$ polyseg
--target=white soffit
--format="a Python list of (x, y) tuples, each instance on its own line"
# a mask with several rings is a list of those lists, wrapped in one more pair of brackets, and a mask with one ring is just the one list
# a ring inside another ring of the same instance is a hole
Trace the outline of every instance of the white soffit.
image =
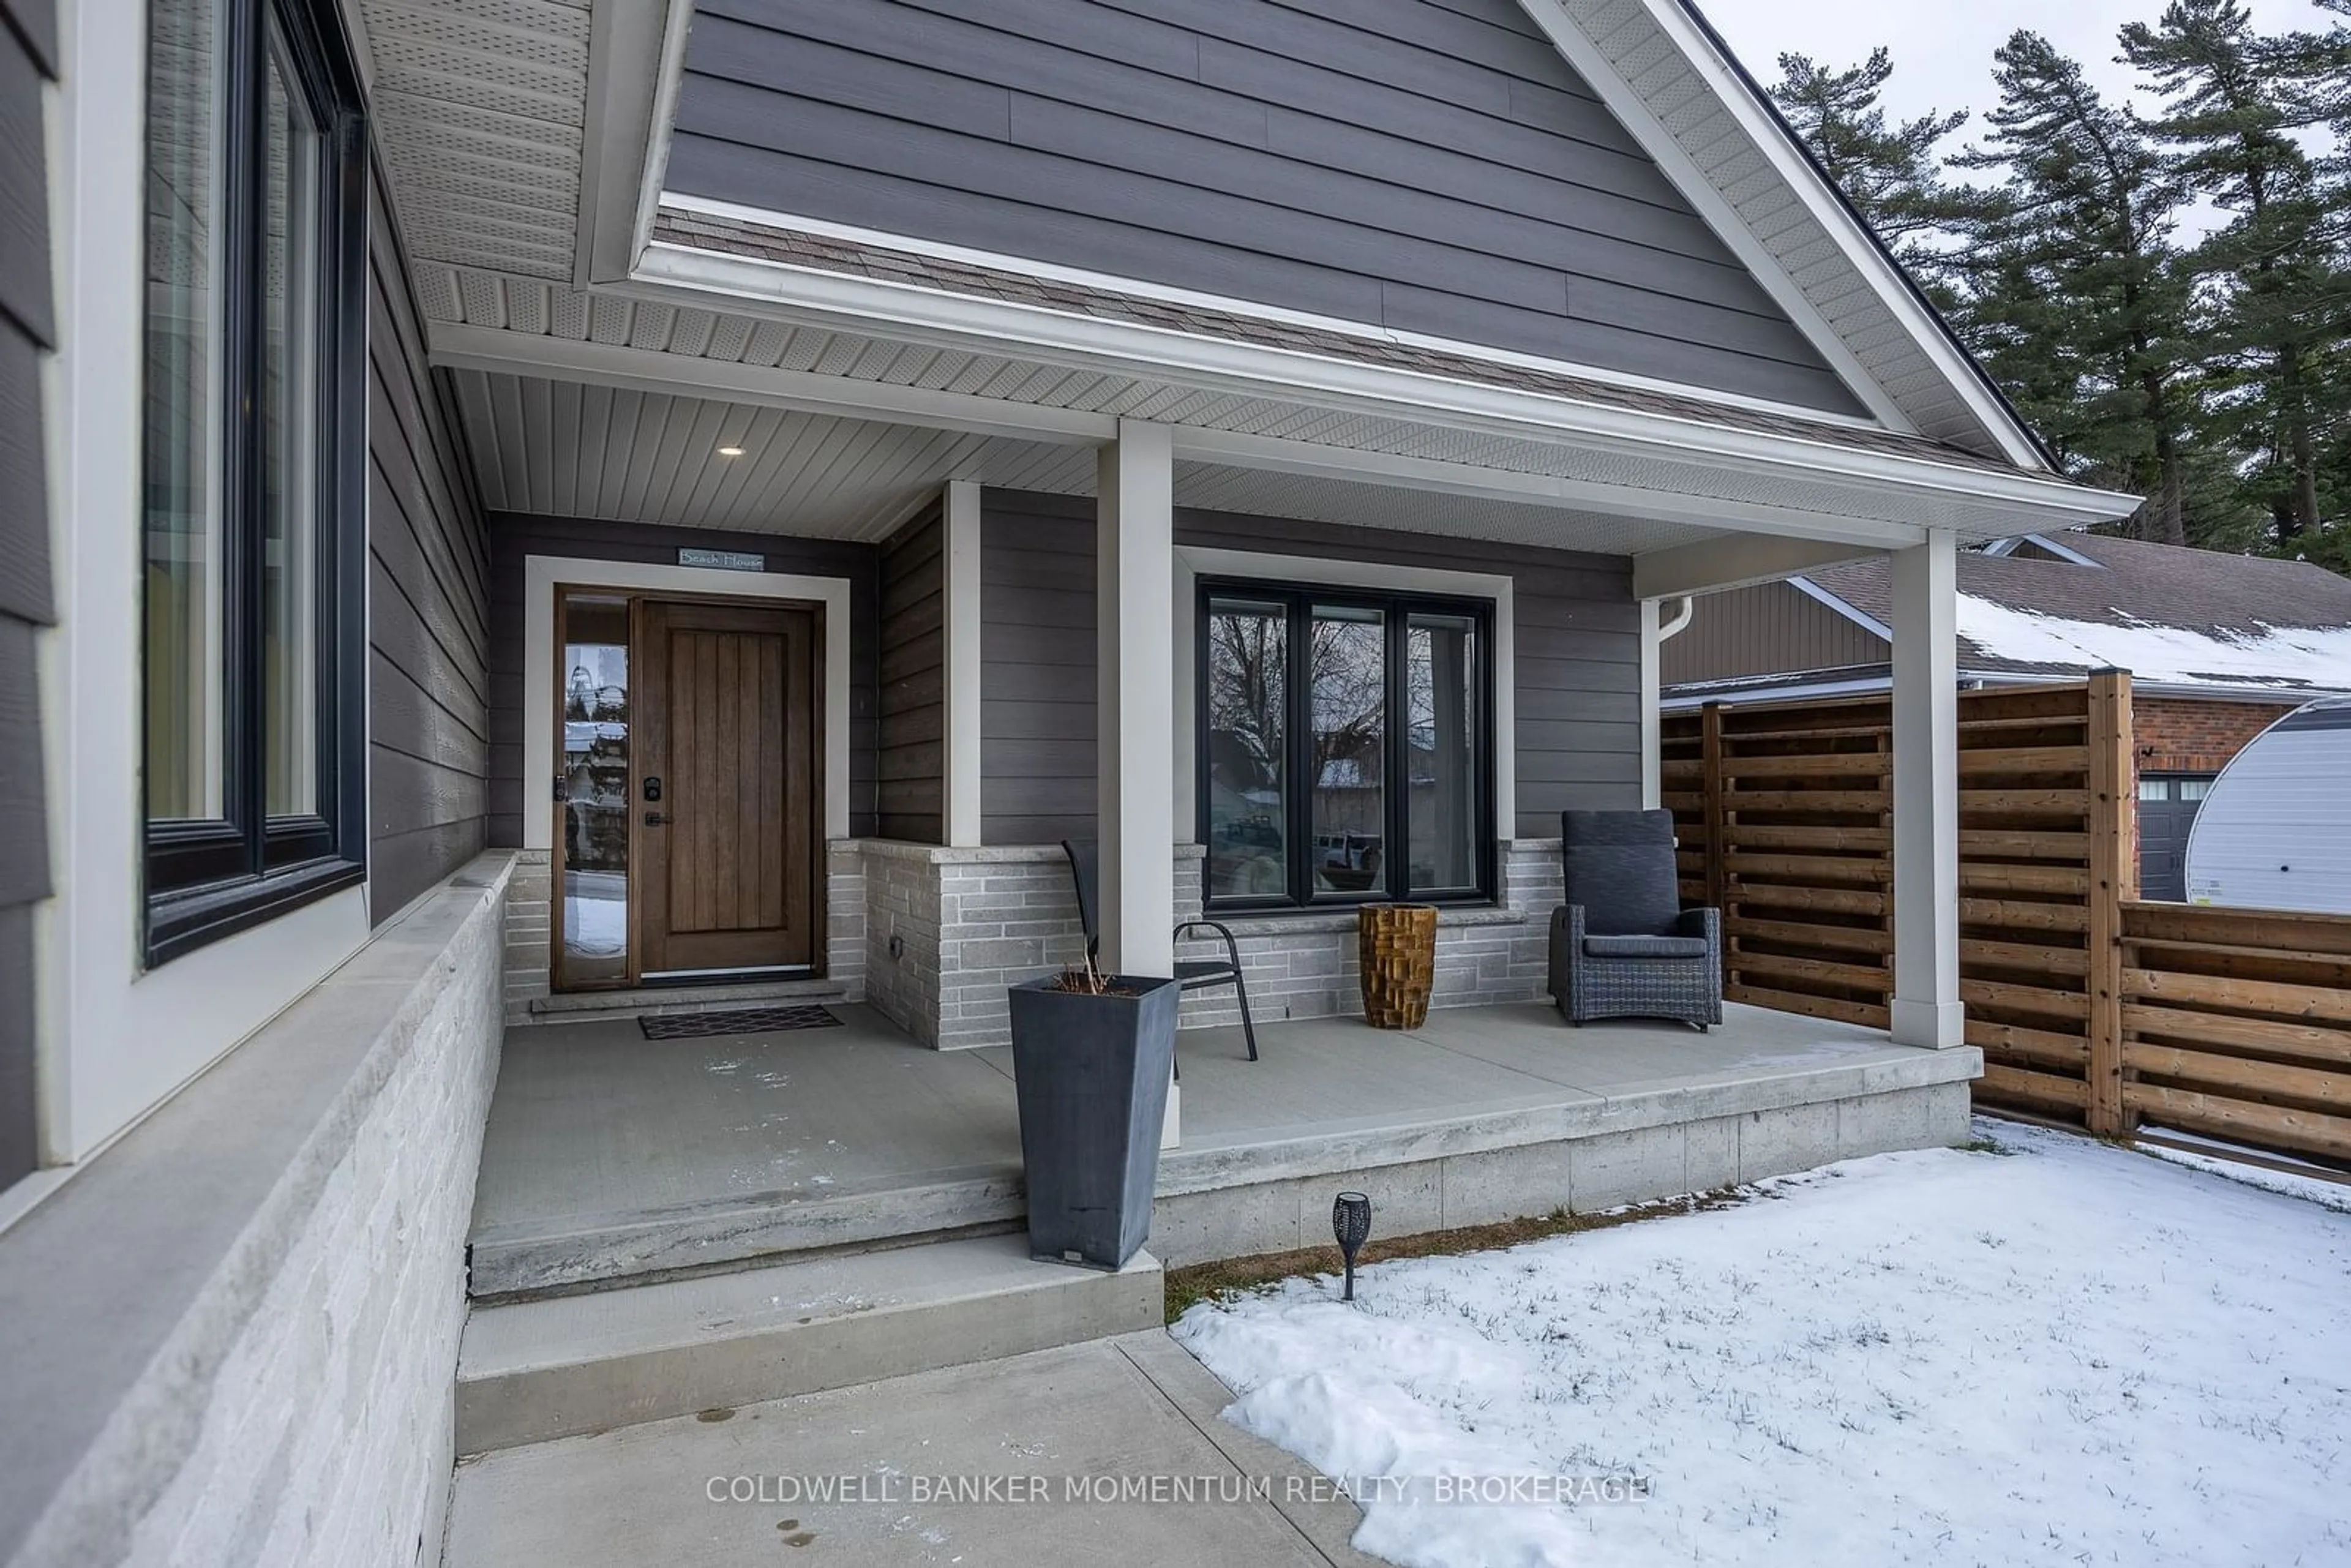
[[(1063, 495), (1091, 496), (1095, 489), (1096, 455), (1090, 445), (1040, 443), (533, 377), (460, 369), (452, 377), (486, 507), (496, 510), (793, 536), (881, 539), (951, 480)], [(1491, 498), (1196, 461), (1177, 462), (1176, 500), (1184, 507), (1623, 556), (1717, 538), (1717, 529)], [(720, 446), (740, 446), (741, 456), (723, 457)]]
[(881, 538), (950, 479), (1059, 493), (1092, 493), (1095, 456), (1090, 447), (1029, 442), (543, 378), (459, 370), (452, 378), (486, 507), (495, 510), (849, 539)]
[(360, 0), (372, 74), (373, 131), (391, 178), (401, 229), (413, 258), (483, 267), (542, 278), (571, 277), (578, 227), (591, 24), (589, 0)]

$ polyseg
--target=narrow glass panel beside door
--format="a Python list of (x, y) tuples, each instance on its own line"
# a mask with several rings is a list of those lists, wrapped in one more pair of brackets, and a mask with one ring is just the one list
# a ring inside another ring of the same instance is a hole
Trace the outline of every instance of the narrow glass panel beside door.
[(628, 977), (628, 873), (632, 800), (630, 734), (629, 603), (624, 598), (570, 596), (563, 601), (562, 667), (566, 671), (562, 706), (562, 949), (559, 978), (566, 987), (620, 984)]

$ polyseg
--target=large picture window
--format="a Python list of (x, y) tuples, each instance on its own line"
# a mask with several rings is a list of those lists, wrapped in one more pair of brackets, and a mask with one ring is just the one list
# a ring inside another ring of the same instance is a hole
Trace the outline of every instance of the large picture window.
[(1217, 907), (1284, 907), (1381, 899), (1479, 900), (1492, 895), (1491, 605), (1477, 601), (1204, 580), (1199, 601), (1197, 797), (1207, 902)]
[(357, 881), (364, 874), (362, 611), (364, 577), (365, 141), (358, 82), (335, 0), (154, 0), (150, 8), (147, 101), (145, 378), (141, 423), (147, 953), (154, 963)]

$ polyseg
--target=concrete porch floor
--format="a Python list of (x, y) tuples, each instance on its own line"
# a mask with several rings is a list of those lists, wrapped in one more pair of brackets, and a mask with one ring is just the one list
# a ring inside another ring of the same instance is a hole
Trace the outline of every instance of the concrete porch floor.
[[(1351, 1182), (1373, 1193), (1383, 1235), (1449, 1228), (1566, 1207), (1583, 1209), (1756, 1178), (1877, 1150), (1962, 1140), (1978, 1051), (1898, 1048), (1872, 1030), (1734, 1005), (1711, 1034), (1646, 1019), (1568, 1028), (1547, 1004), (1436, 1010), (1418, 1031), (1382, 1031), (1344, 1018), (1261, 1027), (1262, 1061), (1246, 1061), (1237, 1028), (1183, 1033), (1183, 1146), (1163, 1155), (1152, 1249), (1170, 1264), (1293, 1247), (1323, 1239), (1330, 1190)], [(785, 1251), (877, 1242), (1016, 1221), (1021, 1214), (1019, 1132), (1008, 1050), (940, 1053), (917, 1045), (863, 1006), (836, 1007), (842, 1027), (653, 1042), (626, 1019), (510, 1030), (486, 1139), (473, 1230), (474, 1291), (492, 1296), (709, 1267)]]

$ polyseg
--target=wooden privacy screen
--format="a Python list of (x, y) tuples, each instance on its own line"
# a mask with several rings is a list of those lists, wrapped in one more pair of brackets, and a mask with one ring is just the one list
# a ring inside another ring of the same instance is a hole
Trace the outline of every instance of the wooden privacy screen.
[[(2351, 1151), (2351, 918), (2147, 903), (2137, 900), (2130, 683), (2127, 674), (2105, 674), (2072, 685), (1962, 692), (1959, 698), (1961, 988), (1968, 1040), (1986, 1055), (1977, 1098), (2119, 1135), (2141, 1120), (2340, 1161)], [(1727, 999), (1885, 1028), (1893, 982), (1890, 701), (1876, 698), (1706, 709), (1667, 716), (1662, 726), (1664, 802), (1677, 816), (1683, 899), (1723, 910)]]
[(2342, 1162), (2351, 1160), (2351, 917), (2131, 901), (2120, 906), (2120, 1092), (2126, 1128), (2139, 1120)]

